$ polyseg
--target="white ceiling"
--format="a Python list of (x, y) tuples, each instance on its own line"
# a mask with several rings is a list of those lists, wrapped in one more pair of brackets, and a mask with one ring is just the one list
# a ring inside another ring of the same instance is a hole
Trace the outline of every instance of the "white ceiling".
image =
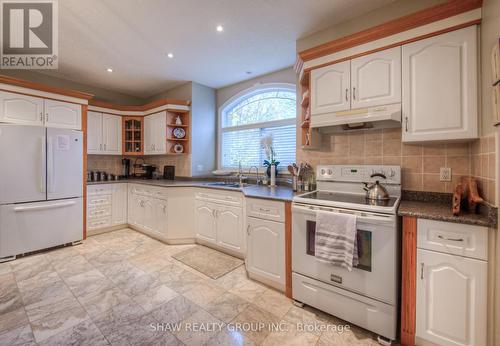
[[(144, 98), (152, 96), (186, 81), (194, 81), (214, 88), (218, 88), (293, 65), (295, 58), (295, 43), (297, 39), (389, 3), (394, 0), (65, 0), (59, 2), (59, 70), (43, 72), (51, 75)], [(218, 33), (215, 29), (218, 24), (224, 25), (224, 33)], [(173, 59), (166, 58), (167, 51), (175, 54)], [(113, 73), (106, 73), (108, 66), (114, 69)]]

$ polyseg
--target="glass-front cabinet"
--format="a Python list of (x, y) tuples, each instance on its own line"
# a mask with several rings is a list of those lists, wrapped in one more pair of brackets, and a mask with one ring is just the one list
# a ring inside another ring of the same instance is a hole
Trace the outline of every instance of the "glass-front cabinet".
[(143, 117), (124, 117), (123, 120), (123, 155), (144, 155), (144, 134)]

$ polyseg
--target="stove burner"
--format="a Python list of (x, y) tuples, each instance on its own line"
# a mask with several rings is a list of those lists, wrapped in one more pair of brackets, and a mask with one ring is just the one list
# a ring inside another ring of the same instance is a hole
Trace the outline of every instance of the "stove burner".
[(398, 199), (393, 197), (387, 200), (373, 200), (367, 199), (364, 195), (350, 194), (337, 193), (322, 191), (316, 191), (314, 192), (300, 196), (301, 198), (322, 201), (329, 201), (334, 202), (349, 203), (361, 205), (365, 205), (385, 207), (393, 207)]

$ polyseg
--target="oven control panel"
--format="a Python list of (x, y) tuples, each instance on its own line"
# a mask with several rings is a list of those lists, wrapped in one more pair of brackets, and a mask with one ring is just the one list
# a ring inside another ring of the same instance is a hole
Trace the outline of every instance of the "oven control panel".
[(396, 184), (401, 184), (401, 171), (400, 166), (376, 165), (319, 165), (316, 170), (316, 176), (318, 181), (352, 182), (373, 182), (377, 180), (383, 183)]

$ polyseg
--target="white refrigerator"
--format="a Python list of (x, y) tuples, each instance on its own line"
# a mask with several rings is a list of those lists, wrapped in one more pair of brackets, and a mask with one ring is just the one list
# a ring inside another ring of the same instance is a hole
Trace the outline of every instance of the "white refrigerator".
[(78, 241), (83, 238), (83, 135), (81, 131), (33, 126), (0, 124), (0, 261), (11, 259), (17, 255)]

